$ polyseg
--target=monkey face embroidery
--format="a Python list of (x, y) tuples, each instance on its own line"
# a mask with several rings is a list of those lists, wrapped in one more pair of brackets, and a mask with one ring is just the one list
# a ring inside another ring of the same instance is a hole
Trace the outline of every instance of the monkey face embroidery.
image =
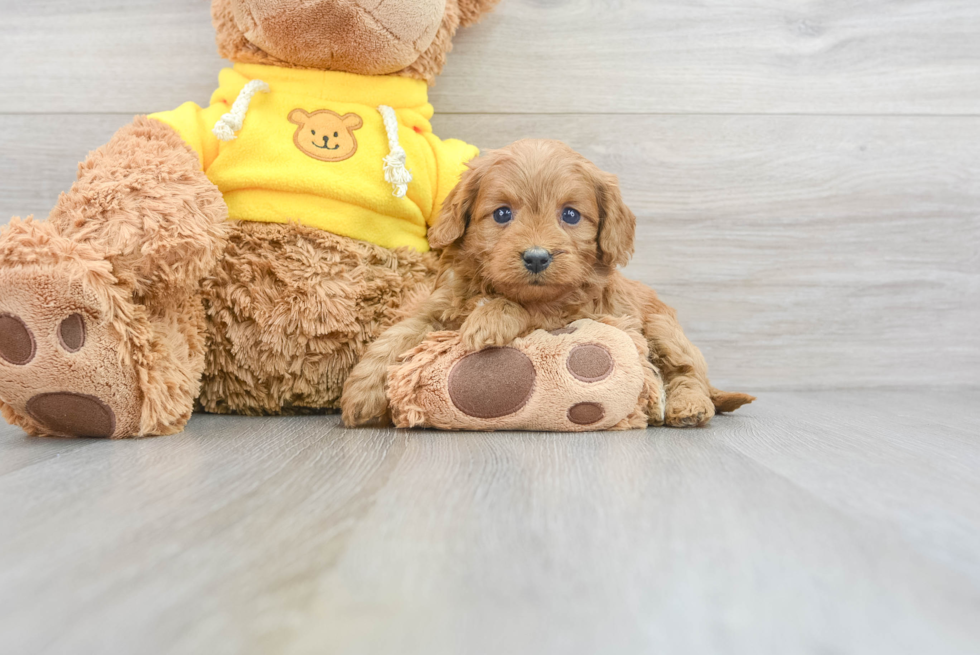
[(288, 116), (289, 121), (298, 127), (294, 135), (294, 143), (303, 153), (315, 159), (327, 162), (337, 162), (345, 160), (354, 155), (358, 146), (354, 132), (362, 127), (363, 122), (361, 117), (351, 112), (343, 116), (329, 110), (321, 110), (309, 113), (302, 109), (294, 109)]

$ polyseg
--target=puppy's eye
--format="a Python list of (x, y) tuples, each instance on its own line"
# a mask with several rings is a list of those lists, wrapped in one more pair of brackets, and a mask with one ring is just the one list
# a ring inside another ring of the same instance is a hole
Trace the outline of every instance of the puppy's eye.
[(499, 224), (504, 224), (509, 223), (512, 219), (512, 210), (508, 207), (503, 207), (496, 209), (493, 213), (493, 217), (495, 221)]
[(581, 219), (581, 214), (576, 210), (572, 208), (566, 208), (562, 211), (561, 220), (565, 223), (571, 225), (575, 225), (579, 223)]
[(333, 136), (336, 138), (339, 136), (339, 132), (335, 132)]
[(314, 136), (316, 135), (316, 131), (315, 130), (311, 130), (311, 134)]

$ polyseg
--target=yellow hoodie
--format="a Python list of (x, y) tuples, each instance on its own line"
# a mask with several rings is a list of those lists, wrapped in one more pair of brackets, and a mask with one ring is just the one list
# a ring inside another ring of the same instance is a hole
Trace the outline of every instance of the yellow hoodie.
[[(477, 148), (457, 140), (441, 140), (434, 135), (429, 121), (433, 114), (424, 81), (392, 76), (364, 76), (340, 72), (299, 70), (260, 65), (235, 64), (234, 68), (222, 70), (209, 108), (187, 103), (175, 110), (150, 116), (173, 127), (199, 155), (203, 171), (224, 195), (231, 219), (284, 223), (291, 221), (390, 248), (407, 246), (427, 251), (426, 229), (437, 218), (441, 204), (458, 181), (466, 163), (480, 153)], [(404, 149), (404, 161), (411, 178), (399, 179), (398, 148)], [(385, 113), (389, 116), (390, 135), (385, 126)], [(384, 176), (390, 167), (392, 183)]]

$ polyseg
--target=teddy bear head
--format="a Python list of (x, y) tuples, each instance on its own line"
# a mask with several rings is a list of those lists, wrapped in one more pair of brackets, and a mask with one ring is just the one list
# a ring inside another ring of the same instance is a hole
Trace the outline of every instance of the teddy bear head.
[(297, 68), (339, 71), (369, 75), (398, 74), (432, 82), (443, 66), (457, 27), (475, 22), (500, 0), (212, 0), (212, 17), (217, 32), (219, 51), (222, 56), (234, 62), (267, 64)]

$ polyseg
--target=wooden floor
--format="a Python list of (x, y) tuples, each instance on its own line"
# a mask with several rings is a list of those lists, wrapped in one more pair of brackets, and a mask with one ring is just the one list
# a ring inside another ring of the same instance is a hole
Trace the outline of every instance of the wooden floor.
[[(503, 0), (494, 16), (457, 36), (446, 70), (431, 92), (437, 133), (491, 149), (523, 137), (562, 138), (620, 178), (625, 198), (638, 216), (638, 249), (627, 274), (659, 289), (708, 358), (716, 385), (761, 393), (759, 402), (702, 430), (568, 435), (347, 431), (332, 417), (277, 419), (196, 416), (182, 435), (145, 441), (38, 440), (0, 426), (0, 655), (137, 653), (422, 655), (627, 653), (789, 655), (980, 653), (980, 98), (980, 3), (974, 0)], [(46, 214), (73, 179), (77, 162), (137, 115), (208, 100), (220, 68), (205, 0), (0, 0), (0, 217)]]
[(441, 433), (342, 429), (334, 416), (281, 419), (196, 416), (185, 433), (171, 437), (125, 442), (32, 439), (9, 427), (0, 436), (0, 653), (209, 653), (419, 654), (776, 653), (977, 653), (980, 640), (980, 391), (771, 392), (741, 414), (716, 418), (707, 429), (684, 431), (666, 429), (600, 434)]

